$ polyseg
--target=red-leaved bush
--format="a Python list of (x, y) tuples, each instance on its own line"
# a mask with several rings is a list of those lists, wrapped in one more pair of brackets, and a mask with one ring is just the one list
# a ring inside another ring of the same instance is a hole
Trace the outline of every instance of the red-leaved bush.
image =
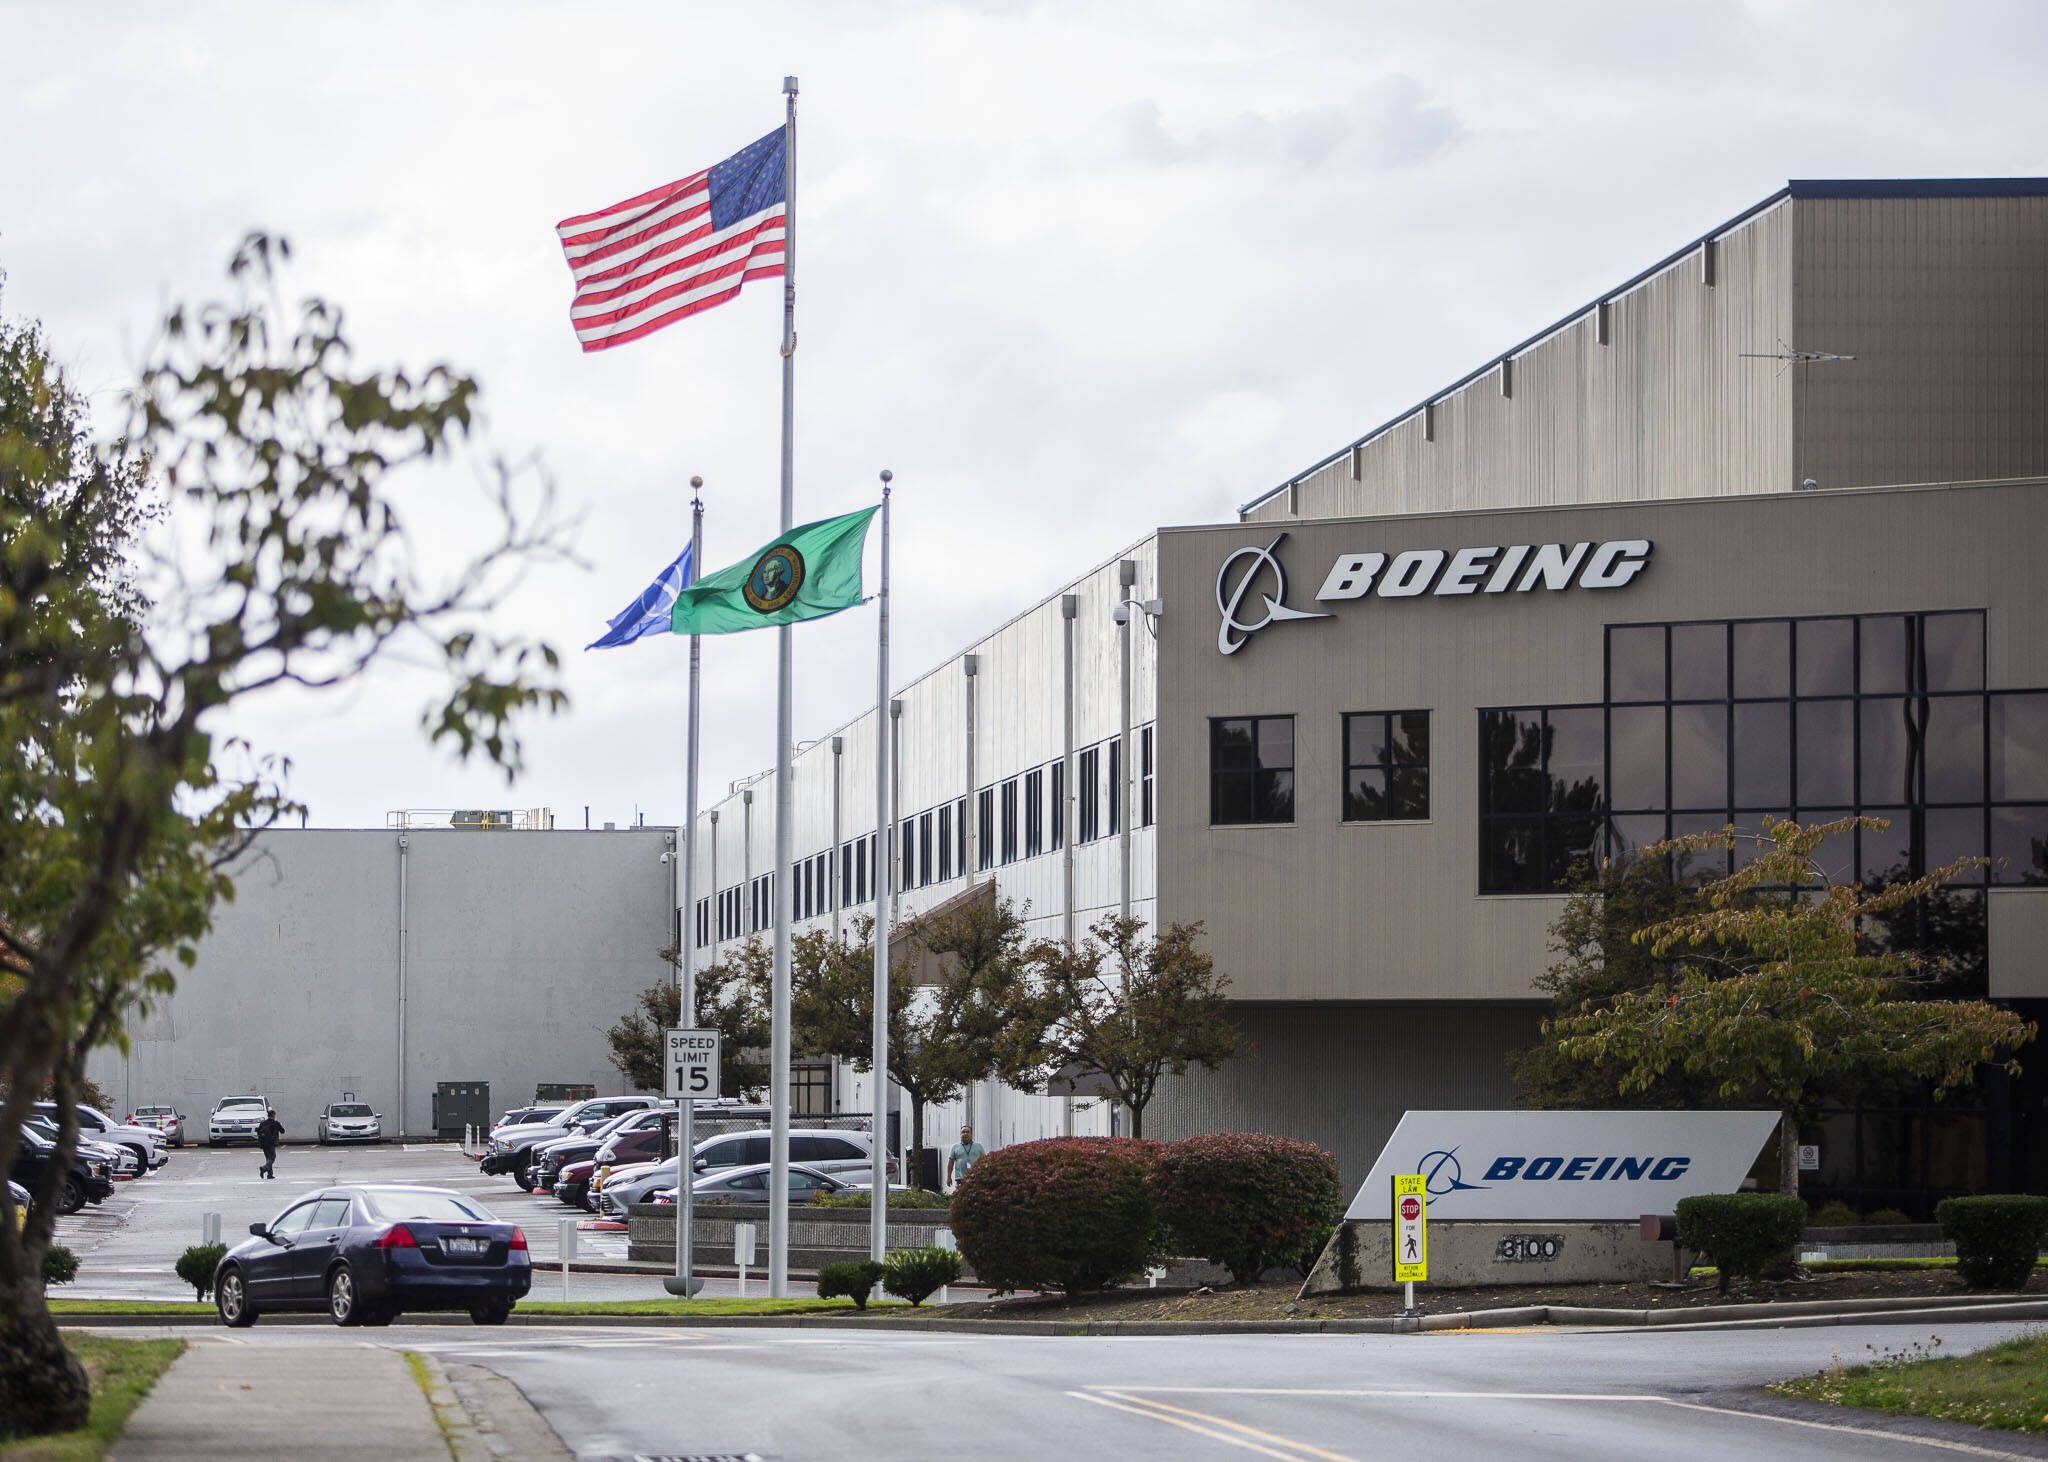
[(1158, 1165), (1163, 1143), (1127, 1138), (1057, 1138), (1017, 1144), (992, 1151), (974, 1165), (952, 1198), (951, 1222), (960, 1250), (978, 1279), (999, 1293), (1024, 1289), (1059, 1290), (1071, 1296), (1111, 1288), (1143, 1273), (1155, 1260), (1157, 1228), (1148, 1180)]
[(1172, 1253), (1207, 1259), (1228, 1269), (1238, 1283), (1251, 1283), (1274, 1264), (1310, 1266), (1336, 1224), (1341, 1204), (1338, 1165), (1333, 1155), (1311, 1142), (1255, 1133), (1222, 1133), (1197, 1136), (1164, 1145), (1151, 1185), (1163, 1242)]

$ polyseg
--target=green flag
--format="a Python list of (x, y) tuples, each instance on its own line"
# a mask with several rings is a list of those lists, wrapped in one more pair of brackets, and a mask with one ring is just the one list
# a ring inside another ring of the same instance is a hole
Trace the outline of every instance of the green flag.
[(683, 635), (730, 633), (824, 617), (862, 601), (862, 558), (866, 529), (879, 507), (869, 507), (849, 514), (798, 526), (742, 561), (703, 578), (678, 593), (670, 616), (673, 632)]

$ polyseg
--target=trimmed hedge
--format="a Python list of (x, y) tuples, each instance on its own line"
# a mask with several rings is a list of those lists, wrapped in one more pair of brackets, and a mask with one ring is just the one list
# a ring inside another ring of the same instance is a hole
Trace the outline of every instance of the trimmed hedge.
[(937, 1290), (958, 1280), (962, 1271), (960, 1254), (934, 1245), (894, 1250), (887, 1255), (882, 1283), (885, 1292), (906, 1300), (915, 1307)]
[(1864, 1221), (1858, 1211), (1850, 1205), (1840, 1200), (1833, 1200), (1819, 1207), (1813, 1215), (1811, 1222), (1814, 1227), (1843, 1227), (1860, 1226)]
[(203, 1301), (211, 1290), (216, 1269), (227, 1252), (225, 1244), (214, 1243), (189, 1246), (175, 1263), (177, 1276), (195, 1288), (197, 1299)]
[(823, 1299), (846, 1297), (852, 1299), (857, 1309), (863, 1310), (876, 1284), (882, 1280), (886, 1266), (871, 1260), (831, 1262), (818, 1270), (817, 1293)]
[(1700, 1195), (1680, 1200), (1676, 1213), (1679, 1241), (1685, 1247), (1711, 1256), (1719, 1274), (1719, 1291), (1726, 1293), (1732, 1277), (1762, 1278), (1786, 1266), (1792, 1259), (1807, 1222), (1807, 1208), (1799, 1198), (1785, 1194), (1737, 1193)]
[(1982, 1195), (1945, 1199), (1937, 1205), (1936, 1216), (1944, 1236), (1956, 1244), (1959, 1274), (1970, 1289), (2022, 1289), (2032, 1272), (2044, 1237), (2048, 1237), (2048, 1197), (2025, 1195)]
[(46, 1248), (43, 1256), (41, 1268), (42, 1281), (45, 1288), (70, 1282), (75, 1278), (78, 1268), (78, 1260), (74, 1252), (67, 1247), (53, 1243)]
[(1311, 1265), (1328, 1239), (1341, 1208), (1338, 1164), (1334, 1156), (1313, 1143), (1258, 1133), (1222, 1133), (1196, 1136), (1165, 1146), (1152, 1184), (1163, 1240), (1172, 1253), (1206, 1259), (1228, 1269), (1238, 1284), (1253, 1284), (1266, 1269), (1283, 1263), (1301, 1268)]
[(1157, 1225), (1149, 1182), (1160, 1161), (1162, 1143), (1130, 1138), (1055, 1138), (1001, 1147), (977, 1162), (961, 1182), (951, 1202), (952, 1224), (961, 1253), (978, 1278), (998, 1293), (1027, 1289), (1063, 1291), (1070, 1296), (1111, 1288), (1145, 1272), (1157, 1255)]
[[(949, 1196), (937, 1191), (914, 1187), (900, 1191), (891, 1191), (888, 1196), (888, 1207), (892, 1213), (898, 1210), (946, 1210), (950, 1204)], [(819, 1195), (810, 1200), (809, 1207), (825, 1209), (868, 1209), (872, 1207), (872, 1195), (867, 1189), (849, 1189), (836, 1193)]]

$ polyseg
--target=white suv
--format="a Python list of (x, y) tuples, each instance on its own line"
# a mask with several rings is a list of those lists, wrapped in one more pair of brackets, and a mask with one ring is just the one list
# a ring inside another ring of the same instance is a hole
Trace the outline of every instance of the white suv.
[(266, 1097), (258, 1095), (225, 1097), (213, 1108), (208, 1121), (208, 1145), (217, 1147), (231, 1141), (255, 1142), (257, 1128), (270, 1108)]
[[(168, 1160), (163, 1133), (153, 1128), (123, 1124), (85, 1103), (78, 1103), (77, 1108), (80, 1136), (91, 1141), (128, 1149), (137, 1158), (138, 1172), (146, 1173), (162, 1167)], [(57, 1110), (56, 1102), (44, 1101), (36, 1103), (35, 1111), (55, 1122)]]

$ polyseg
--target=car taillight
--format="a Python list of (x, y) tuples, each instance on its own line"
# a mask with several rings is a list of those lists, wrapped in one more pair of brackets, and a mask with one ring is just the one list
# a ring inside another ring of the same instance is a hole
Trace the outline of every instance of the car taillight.
[(376, 1240), (374, 1247), (381, 1249), (418, 1249), (418, 1242), (406, 1224), (395, 1224)]
[(515, 1226), (512, 1233), (508, 1247), (510, 1251), (527, 1251), (529, 1246), (522, 1229)]

